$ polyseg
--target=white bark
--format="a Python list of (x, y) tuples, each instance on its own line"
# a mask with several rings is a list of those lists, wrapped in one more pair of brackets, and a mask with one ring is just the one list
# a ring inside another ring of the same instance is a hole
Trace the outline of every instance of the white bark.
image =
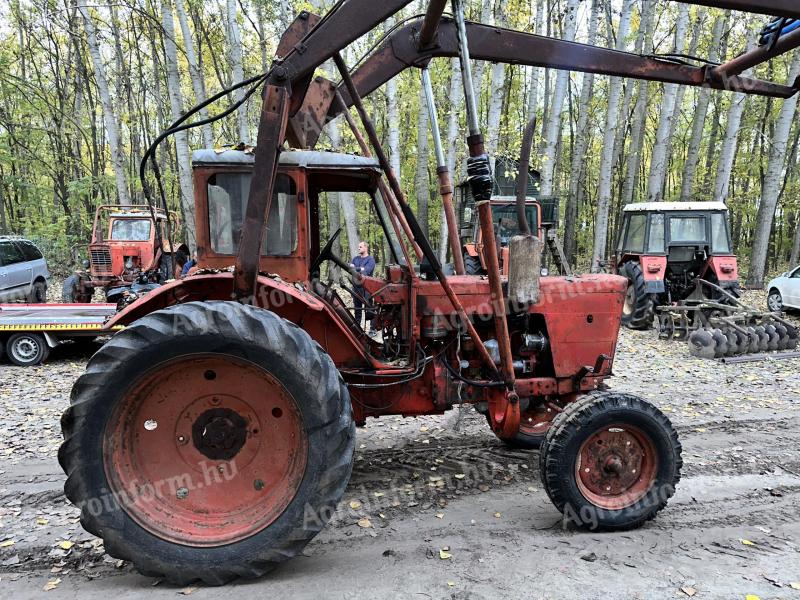
[[(594, 74), (585, 72), (582, 77), (581, 92), (578, 105), (578, 119), (575, 131), (575, 141), (570, 171), (569, 190), (565, 212), (565, 225), (564, 248), (568, 259), (572, 264), (574, 257), (578, 212), (578, 195), (579, 187), (589, 141), (589, 128), (590, 104), (594, 83)], [(596, 41), (598, 25), (599, 0), (592, 0), (587, 40), (586, 44), (593, 45)]]
[[(786, 167), (786, 157), (789, 138), (798, 103), (797, 94), (784, 101), (776, 121), (772, 143), (756, 223), (750, 260), (750, 270), (748, 274), (748, 284), (761, 287), (764, 283), (771, 230), (784, 179), (783, 175)], [(800, 53), (795, 53), (789, 72), (788, 81), (795, 81), (800, 75)]]
[[(648, 81), (638, 81), (638, 94), (633, 113), (630, 135), (631, 139), (625, 165), (625, 176), (622, 189), (621, 207), (631, 203), (636, 185), (638, 172), (641, 161), (641, 153), (649, 100), (650, 85)], [(644, 37), (643, 52), (650, 55), (653, 50), (653, 35), (655, 23), (655, 3), (651, 0), (645, 0), (646, 4), (643, 16), (643, 23), (639, 26), (643, 27)]]
[[(399, 181), (401, 160), (400, 149), (400, 120), (397, 101), (397, 78), (392, 78), (386, 84), (387, 108), (387, 118), (388, 136), (389, 156), (392, 169)], [(393, 18), (386, 22), (385, 30), (388, 31), (394, 23)]]
[[(609, 211), (612, 195), (612, 182), (614, 155), (614, 143), (619, 116), (619, 106), (622, 89), (622, 80), (617, 77), (612, 77), (609, 83), (608, 104), (599, 171), (598, 201), (593, 248), (592, 271), (599, 272), (605, 259), (609, 221)], [(625, 41), (630, 30), (632, 16), (635, 0), (624, 0), (617, 35), (616, 49), (622, 51), (627, 47)]]
[[(675, 114), (676, 101), (678, 93), (678, 84), (665, 84), (662, 98), (660, 118), (652, 155), (647, 190), (648, 201), (660, 201), (663, 196), (664, 181), (671, 147), (671, 140), (670, 135)], [(689, 6), (684, 4), (680, 8), (679, 16), (676, 24), (675, 43), (674, 47), (676, 53), (683, 53), (686, 39), (689, 20)]]
[[(244, 75), (242, 59), (242, 41), (237, 19), (237, 4), (236, 0), (227, 0), (227, 40), (229, 51), (229, 57), (231, 64), (231, 71), (233, 83), (238, 83), (244, 79)], [(237, 118), (238, 134), (241, 142), (248, 143), (250, 135), (247, 120), (246, 105), (242, 105), (236, 112)], [(244, 95), (244, 89), (240, 88), (234, 92), (235, 101), (239, 101)]]
[[(531, 116), (537, 113), (539, 105), (539, 90), (541, 69), (538, 67), (532, 67), (530, 70), (530, 81), (528, 91), (528, 99), (527, 114)], [(543, 31), (544, 13), (543, 8), (544, 0), (538, 0), (536, 5), (535, 26), (535, 35), (541, 35)]]
[[(175, 0), (175, 7), (182, 34), (186, 58), (188, 66), (196, 103), (200, 103), (206, 100), (206, 93), (203, 75), (199, 67), (195, 52), (192, 34), (190, 29), (184, 4), (184, 0)], [(209, 148), (213, 148), (213, 144), (212, 127), (210, 123), (200, 127), (203, 140), (204, 147)], [(199, 119), (204, 120), (208, 118), (208, 112), (205, 107), (198, 112)]]
[[(180, 193), (180, 199), (187, 236), (186, 241), (190, 248), (195, 248), (195, 210), (193, 194), (193, 183), (190, 162), (190, 157), (187, 131), (182, 131), (174, 134)], [(162, 25), (164, 33), (165, 59), (168, 92), (173, 121), (183, 116), (180, 75), (178, 69), (173, 15), (171, 6), (168, 0), (161, 0)], [(175, 242), (178, 240), (169, 240)]]
[[(726, 202), (729, 189), (730, 179), (734, 162), (741, 122), (747, 98), (745, 94), (737, 92), (733, 94), (727, 116), (726, 130), (721, 148), (714, 188), (713, 200), (717, 201)], [(748, 41), (747, 50), (755, 49), (756, 41), (752, 36)], [(748, 70), (742, 75), (749, 76), (752, 70)]]
[[(329, 204), (328, 211), (331, 224), (338, 223), (340, 214), (344, 221), (347, 237), (349, 257), (357, 256), (360, 239), (356, 214), (354, 197), (352, 193), (346, 192), (328, 193), (328, 200)], [(327, 125), (327, 129), (333, 151), (339, 151), (341, 143), (341, 134), (339, 129), (341, 118), (336, 118)], [(338, 207), (332, 207), (331, 204), (338, 204)], [(328, 235), (335, 233), (334, 228)]]
[(114, 172), (119, 204), (130, 205), (131, 200), (126, 170), (126, 161), (120, 141), (115, 109), (110, 96), (108, 82), (93, 21), (89, 13), (85, 0), (80, 0), (77, 5), (82, 17), (87, 37), (88, 47), (94, 68), (95, 79), (103, 111), (103, 118), (111, 156), (111, 162)]
[[(690, 201), (692, 197), (693, 187), (698, 165), (701, 146), (711, 94), (710, 88), (703, 87), (697, 93), (697, 98), (693, 120), (692, 127), (682, 179), (682, 185), (680, 197), (680, 201)], [(718, 16), (715, 20), (712, 33), (711, 51), (708, 60), (716, 62), (720, 60), (719, 50), (723, 32), (727, 23), (728, 15)]]
[[(559, 132), (561, 130), (564, 102), (570, 78), (570, 72), (565, 70), (559, 70), (556, 75), (554, 89), (547, 122), (545, 124), (545, 138), (541, 166), (541, 195), (546, 196), (552, 195), (554, 186), (554, 175)], [(580, 0), (568, 0), (564, 16), (564, 27), (563, 40), (574, 42), (577, 28), (577, 13)]]

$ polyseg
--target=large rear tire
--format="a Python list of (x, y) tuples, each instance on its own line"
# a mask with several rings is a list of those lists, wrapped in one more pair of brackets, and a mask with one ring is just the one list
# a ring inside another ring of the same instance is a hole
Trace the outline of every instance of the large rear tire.
[(668, 418), (654, 406), (636, 396), (613, 392), (593, 392), (566, 407), (553, 421), (541, 449), (540, 470), (543, 484), (550, 499), (568, 520), (581, 527), (589, 529), (620, 530), (635, 528), (653, 517), (665, 507), (679, 481), (682, 464), (681, 446), (676, 433)]
[(61, 418), (64, 441), (59, 452), (59, 461), (66, 474), (65, 495), (80, 508), (83, 528), (103, 539), (109, 555), (131, 561), (139, 571), (182, 585), (198, 580), (219, 585), (238, 577), (257, 578), (300, 552), (332, 516), (351, 475), (355, 434), (349, 394), (332, 360), (304, 330), (266, 310), (231, 302), (192, 302), (152, 313), (114, 336), (94, 355), (73, 388), (70, 407)]
[(465, 271), (467, 275), (479, 275), (484, 273), (479, 257), (470, 255), (465, 253), (464, 257)]
[(628, 278), (629, 283), (622, 315), (621, 323), (631, 329), (645, 330), (650, 328), (653, 324), (655, 305), (651, 295), (647, 293), (645, 280), (640, 264), (631, 260), (621, 265), (620, 274)]

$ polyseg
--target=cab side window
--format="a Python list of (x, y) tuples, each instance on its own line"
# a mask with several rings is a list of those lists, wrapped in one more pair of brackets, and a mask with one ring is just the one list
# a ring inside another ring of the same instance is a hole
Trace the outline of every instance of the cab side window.
[(43, 258), (42, 254), (36, 246), (32, 242), (25, 240), (27, 241), (16, 242), (23, 255), (25, 261), (30, 261), (39, 260)]

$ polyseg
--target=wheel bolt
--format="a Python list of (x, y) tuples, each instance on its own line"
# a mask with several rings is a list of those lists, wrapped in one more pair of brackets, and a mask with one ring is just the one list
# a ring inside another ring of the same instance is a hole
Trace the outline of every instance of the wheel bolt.
[(178, 499), (184, 499), (188, 496), (189, 492), (187, 488), (183, 487), (182, 487), (177, 490), (176, 495)]
[(263, 489), (264, 488), (264, 484), (263, 480), (257, 478), (254, 482), (254, 486), (255, 490), (259, 491)]
[(179, 435), (177, 439), (178, 443), (182, 445), (186, 444), (188, 440), (187, 439), (184, 435)]

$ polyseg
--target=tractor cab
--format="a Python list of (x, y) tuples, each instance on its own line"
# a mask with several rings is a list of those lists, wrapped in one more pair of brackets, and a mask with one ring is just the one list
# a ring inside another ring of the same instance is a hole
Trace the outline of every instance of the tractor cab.
[(697, 279), (703, 279), (728, 290), (735, 290), (738, 286), (737, 258), (733, 255), (728, 222), (728, 208), (723, 202), (664, 202), (633, 204), (625, 206), (616, 249), (615, 266), (618, 272), (628, 277), (630, 286), (622, 322), (639, 327), (649, 326), (652, 319), (652, 307), (692, 298), (700, 301), (708, 291), (704, 286), (697, 287)]
[[(516, 204), (516, 174), (519, 166), (516, 160), (498, 156), (495, 163), (494, 188), (491, 203), (496, 240), (500, 248), (499, 254), (501, 270), (504, 275), (508, 275), (508, 246), (512, 237), (519, 234), (520, 229)], [(467, 274), (477, 274), (486, 272), (485, 260), (481, 251), (482, 239), (475, 202), (472, 196), (468, 182), (464, 181), (457, 186), (455, 198), (459, 209), (461, 243)], [(539, 188), (540, 173), (532, 168), (529, 173), (526, 195), (526, 216), (530, 230), (544, 241), (547, 230), (558, 226), (558, 197), (540, 197)]]

